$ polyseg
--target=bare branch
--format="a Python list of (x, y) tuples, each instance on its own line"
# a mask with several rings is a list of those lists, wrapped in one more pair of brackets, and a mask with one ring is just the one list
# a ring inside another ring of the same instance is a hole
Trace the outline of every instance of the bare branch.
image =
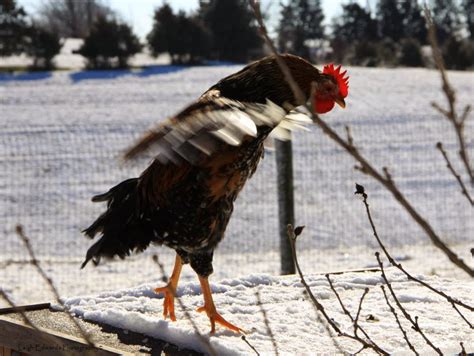
[(265, 325), (268, 333), (270, 336), (274, 350), (276, 356), (280, 355), (279, 354), (278, 348), (275, 337), (271, 328), (270, 325), (267, 315), (266, 311), (263, 307), (260, 296), (260, 292), (257, 289), (256, 294), (257, 302), (260, 308), (260, 310), (263, 316)]
[(441, 153), (445, 160), (448, 168), (458, 182), (461, 188), (462, 194), (465, 195), (469, 202), (470, 202), (471, 206), (474, 206), (474, 202), (462, 180), (460, 176), (455, 170), (452, 165), (445, 150), (444, 150), (443, 146), (441, 142), (438, 142), (436, 146)]
[(375, 344), (375, 343), (369, 336), (366, 332), (358, 323), (358, 321), (362, 307), (363, 300), (369, 291), (366, 287), (360, 299), (357, 314), (355, 319), (344, 305), (340, 296), (334, 287), (332, 282), (327, 273), (325, 276), (329, 283), (331, 289), (335, 295), (344, 313), (351, 321), (353, 325), (354, 333), (355, 336), (358, 337), (358, 331), (360, 330), (370, 343)]
[[(450, 303), (454, 306), (457, 305), (471, 311), (474, 311), (474, 307), (473, 307), (462, 302), (433, 287), (429, 284), (415, 277), (405, 270), (401, 264), (395, 261), (395, 260), (388, 251), (379, 236), (372, 218), (368, 202), (367, 201), (368, 196), (363, 186), (356, 184), (356, 194), (360, 194), (363, 198), (363, 202), (365, 206), (368, 219), (372, 229), (374, 236), (378, 243), (380, 247), (391, 264), (405, 274), (408, 279), (416, 282), (432, 291), (446, 299)], [(465, 321), (467, 319), (460, 313), (459, 309), (455, 308), (455, 309)]]
[[(359, 325), (358, 323), (360, 315), (362, 309), (362, 305), (365, 297), (368, 293), (369, 292), (369, 288), (365, 288), (364, 292), (361, 297), (360, 299), (358, 308), (356, 316), (354, 320), (354, 327), (355, 333), (359, 328), (362, 332), (362, 328)], [(329, 278), (329, 275), (326, 276)], [(365, 332), (364, 333), (365, 335)]]
[(467, 118), (471, 110), (471, 106), (470, 105), (466, 105), (460, 119), (460, 121), (464, 126), (465, 121)]
[(432, 48), (433, 57), (441, 76), (442, 84), (442, 88), (447, 100), (449, 108), (448, 110), (441, 108), (441, 106), (436, 103), (432, 103), (432, 106), (445, 116), (447, 120), (451, 122), (455, 131), (458, 140), (460, 157), (470, 178), (472, 186), (474, 183), (474, 171), (471, 165), (466, 148), (464, 133), (464, 124), (470, 112), (470, 105), (466, 106), (460, 117), (458, 117), (455, 107), (456, 103), (456, 98), (455, 91), (449, 83), (444, 62), (438, 43), (436, 35), (436, 29), (428, 6), (425, 2), (424, 9), (425, 17), (428, 29), (428, 39)]
[[(293, 260), (297, 269), (301, 282), (305, 289), (307, 294), (315, 307), (323, 316), (326, 321), (339, 336), (348, 338), (358, 342), (363, 346), (363, 349), (369, 348), (382, 355), (388, 355), (388, 353), (372, 341), (362, 329), (358, 327), (367, 337), (368, 341), (360, 337), (356, 334), (352, 335), (342, 331), (337, 325), (332, 318), (330, 318), (322, 304), (317, 299), (312, 292), (304, 277), (303, 273), (298, 262), (295, 245), (297, 236), (303, 231), (298, 228), (294, 230), (290, 223), (288, 226), (288, 239), (289, 237)], [(347, 310), (342, 303), (337, 292), (335, 292), (337, 298), (342, 306), (343, 310)], [(348, 312), (348, 316), (352, 319), (352, 315)], [(365, 292), (363, 296), (364, 298), (366, 293)], [(298, 234), (294, 233), (298, 231)]]
[(438, 103), (432, 101), (431, 106), (443, 115), (450, 120), (449, 118), (450, 114), (448, 111), (440, 107)]
[(33, 265), (44, 280), (53, 294), (57, 303), (66, 311), (66, 314), (69, 318), (75, 325), (78, 329), (81, 335), (88, 345), (93, 347), (95, 346), (89, 334), (81, 325), (78, 321), (72, 314), (67, 306), (62, 301), (58, 291), (54, 285), (52, 280), (46, 273), (41, 266), (38, 260), (37, 260), (29, 239), (24, 233), (22, 225), (18, 224), (16, 227), (16, 231), (17, 235), (23, 242), (30, 256), (30, 263)]
[(348, 144), (354, 148), (355, 149), (354, 143), (350, 127), (347, 124), (345, 127), (347, 139)]
[(456, 305), (455, 303), (451, 303), (452, 306), (458, 314), (467, 324), (471, 329), (474, 329), (474, 327), (470, 321), (464, 316)]
[(406, 332), (403, 328), (401, 324), (397, 314), (395, 310), (389, 301), (385, 289), (383, 285), (381, 285), (381, 287), (386, 303), (388, 306), (395, 319), (398, 326), (401, 331), (406, 342), (409, 347), (414, 353), (415, 355), (419, 355), (419, 354), (409, 340)]
[(443, 355), (440, 349), (433, 344), (429, 338), (428, 338), (420, 327), (418, 322), (418, 318), (416, 315), (413, 319), (412, 317), (401, 304), (396, 295), (385, 273), (382, 261), (380, 260), (380, 256), (379, 252), (376, 252), (375, 255), (377, 259), (380, 269), (381, 267), (382, 276), (395, 302), (399, 309), (407, 320), (412, 324), (412, 329), (419, 333), (428, 345), (439, 355)]
[(362, 346), (358, 351), (354, 353), (354, 355), (358, 355), (359, 354), (367, 348), (364, 346)]
[(255, 353), (257, 356), (261, 355), (260, 354), (257, 350), (247, 339), (245, 335), (242, 335), (241, 338)]
[[(200, 340), (207, 348), (210, 355), (217, 356), (217, 353), (213, 347), (208, 339), (201, 334), (196, 324), (188, 311), (185, 307), (180, 297), (176, 295), (176, 290), (169, 288), (171, 292), (178, 302), (186, 318), (191, 324), (196, 334)], [(163, 281), (166, 283), (167, 281), (166, 273), (163, 264), (159, 260), (158, 256), (156, 254), (152, 256), (153, 260), (157, 265), (160, 270)]]
[[(347, 151), (359, 164), (359, 170), (364, 173), (372, 177), (377, 181), (382, 184), (405, 209), (413, 219), (425, 232), (436, 247), (443, 251), (452, 263), (466, 272), (472, 277), (474, 277), (474, 271), (446, 245), (430, 225), (417, 211), (400, 191), (389, 176), (385, 176), (375, 169), (368, 161), (350, 142), (343, 139), (318, 116), (307, 103), (303, 103), (311, 116), (314, 123), (318, 125), (326, 135)], [(254, 10), (255, 16), (259, 24), (261, 32), (265, 41), (272, 50), (276, 57), (277, 62), (285, 77), (296, 97), (300, 97), (301, 91), (291, 74), (289, 69), (285, 62), (281, 60), (272, 42), (268, 36), (259, 8), (259, 2), (256, 0), (249, 0), (251, 5)]]
[[(335, 347), (341, 354), (345, 354), (346, 353), (338, 341), (334, 334), (335, 330), (333, 330), (327, 321), (321, 317), (321, 315), (318, 310), (316, 305), (313, 303), (311, 303), (315, 311), (318, 322), (324, 326)], [(308, 298), (308, 294), (306, 290), (305, 291), (304, 289), (303, 294), (306, 298)], [(363, 348), (365, 349), (364, 345)]]

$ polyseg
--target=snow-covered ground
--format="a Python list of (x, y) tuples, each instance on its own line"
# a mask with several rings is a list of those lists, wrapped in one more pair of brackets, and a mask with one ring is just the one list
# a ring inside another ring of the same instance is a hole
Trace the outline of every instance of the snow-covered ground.
[[(0, 75), (0, 222), (2, 238), (0, 253), (0, 284), (19, 302), (39, 301), (50, 298), (31, 268), (23, 264), (26, 254), (14, 232), (16, 223), (22, 223), (46, 269), (54, 279), (63, 295), (68, 296), (133, 286), (155, 279), (157, 272), (149, 253), (158, 253), (170, 271), (173, 254), (162, 247), (124, 262), (105, 263), (98, 268), (79, 269), (80, 262), (91, 242), (81, 236), (80, 231), (91, 223), (104, 207), (90, 202), (90, 197), (105, 190), (124, 179), (138, 174), (146, 167), (147, 159), (130, 166), (121, 166), (117, 159), (122, 151), (150, 125), (182, 108), (220, 78), (237, 70), (239, 66), (193, 67), (158, 66), (139, 70), (89, 72), (85, 71)], [(474, 214), (434, 146), (441, 139), (461, 173), (462, 167), (456, 157), (456, 139), (448, 123), (429, 106), (432, 99), (444, 103), (437, 72), (424, 69), (380, 69), (350, 68), (350, 90), (346, 110), (336, 109), (324, 117), (337, 130), (343, 134), (345, 125), (351, 125), (354, 138), (364, 154), (378, 166), (387, 165), (402, 190), (445, 240), (471, 264), (470, 251), (474, 235)], [(427, 238), (385, 190), (372, 180), (353, 170), (353, 161), (315, 127), (311, 131), (295, 134), (294, 149), (297, 223), (308, 226), (299, 243), (302, 261), (308, 273), (373, 266), (375, 246), (362, 203), (354, 194), (354, 182), (362, 183), (368, 192), (373, 214), (381, 236), (398, 256), (420, 273), (463, 278), (436, 249), (427, 246)], [(257, 273), (277, 274), (279, 270), (276, 186), (274, 152), (268, 152), (255, 175), (239, 198), (225, 239), (215, 254), (215, 280)], [(469, 72), (449, 72), (450, 78), (458, 93), (459, 106), (471, 103), (474, 96), (474, 74)], [(466, 127), (468, 149), (474, 158), (474, 119)], [(183, 280), (195, 280), (188, 268)]]
[[(211, 285), (217, 307), (224, 318), (247, 331), (247, 339), (259, 353), (266, 355), (276, 354), (271, 332), (279, 354), (306, 355), (322, 354), (329, 355), (340, 353), (323, 325), (318, 320), (314, 307), (303, 295), (303, 287), (298, 277), (275, 277), (259, 274), (237, 279), (227, 279)], [(77, 315), (86, 319), (141, 333), (190, 349), (206, 352), (207, 348), (199, 338), (177, 302), (176, 323), (162, 319), (162, 298), (151, 291), (158, 281), (152, 284), (144, 284), (133, 288), (68, 299), (65, 304)], [(400, 302), (411, 315), (419, 317), (419, 325), (431, 341), (446, 354), (458, 354), (461, 350), (459, 342), (463, 342), (467, 352), (474, 352), (474, 340), (472, 331), (455, 312), (450, 304), (440, 297), (414, 283), (409, 281), (397, 270), (388, 270), (387, 275)], [(349, 311), (355, 317), (361, 296), (365, 288), (369, 288), (359, 319), (359, 323), (377, 344), (391, 354), (401, 355), (411, 353), (385, 301), (380, 285), (384, 284), (380, 272), (348, 273), (330, 276), (334, 286)], [(203, 304), (198, 281), (185, 283), (178, 287), (177, 294), (200, 331), (210, 343), (218, 355), (231, 355), (254, 354), (240, 336), (218, 326), (215, 336), (209, 336), (210, 325), (206, 316), (194, 311)], [(344, 332), (353, 333), (352, 323), (342, 311), (324, 275), (307, 276), (307, 281), (313, 292), (324, 306), (328, 314)], [(465, 302), (471, 301), (474, 293), (474, 283), (471, 279), (462, 285), (449, 279), (430, 277), (422, 280)], [(420, 335), (414, 332), (399, 310), (398, 314), (411, 342), (421, 355), (433, 354)], [(352, 354), (361, 348), (359, 344), (338, 336), (337, 341), (343, 350)], [(474, 320), (472, 313), (464, 312), (472, 324)], [(266, 312), (269, 329), (266, 325), (262, 308)], [(390, 298), (391, 305), (395, 305), (394, 300)], [(362, 354), (371, 354), (367, 351)]]

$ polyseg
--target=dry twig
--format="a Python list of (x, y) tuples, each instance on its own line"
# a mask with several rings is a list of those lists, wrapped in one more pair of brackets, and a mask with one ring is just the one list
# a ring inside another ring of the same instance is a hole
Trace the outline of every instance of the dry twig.
[(419, 355), (419, 354), (409, 340), (406, 332), (403, 328), (401, 324), (397, 314), (395, 310), (389, 301), (387, 294), (383, 285), (381, 285), (381, 287), (386, 303), (388, 306), (395, 319), (398, 326), (402, 333), (405, 340), (405, 341), (409, 347), (414, 353), (415, 355)]
[(265, 325), (268, 333), (271, 339), (275, 354), (275, 355), (279, 356), (278, 346), (277, 345), (275, 337), (271, 328), (270, 325), (267, 315), (266, 310), (265, 310), (261, 301), (260, 294), (259, 290), (256, 291), (257, 304), (259, 305), (261, 313), (262, 313)]
[(342, 299), (340, 298), (339, 294), (334, 287), (332, 282), (327, 273), (325, 276), (329, 283), (331, 289), (335, 295), (344, 313), (351, 321), (353, 325), (354, 333), (355, 336), (358, 337), (358, 331), (360, 330), (370, 343), (375, 344), (374, 342), (362, 327), (358, 324), (360, 314), (362, 307), (363, 301), (366, 295), (368, 294), (369, 290), (368, 288), (365, 288), (363, 293), (360, 299), (359, 304), (358, 310), (355, 319), (343, 303)]
[[(299, 275), (299, 276), (308, 296), (316, 308), (323, 316), (326, 321), (339, 336), (348, 338), (358, 342), (362, 345), (362, 349), (359, 352), (365, 349), (371, 349), (377, 353), (383, 355), (389, 355), (388, 353), (371, 340), (365, 332), (362, 333), (368, 338), (366, 340), (358, 336), (356, 332), (352, 335), (342, 331), (337, 325), (333, 319), (329, 317), (324, 307), (317, 299), (312, 292), (304, 277), (304, 275), (301, 269), (297, 258), (296, 249), (296, 239), (301, 233), (304, 227), (297, 227), (295, 230), (290, 223), (288, 226), (288, 235), (292, 252), (292, 257)], [(339, 294), (335, 292), (336, 296), (344, 310), (346, 310), (340, 299)], [(361, 305), (364, 298), (367, 292), (364, 292), (359, 305)], [(354, 329), (362, 330), (360, 326), (354, 326)], [(352, 320), (354, 320), (349, 312), (348, 314)], [(360, 314), (360, 309), (357, 313)]]
[(255, 353), (257, 356), (261, 355), (260, 354), (257, 350), (247, 339), (245, 335), (242, 335), (241, 338)]
[(30, 263), (33, 265), (44, 280), (53, 294), (57, 303), (66, 311), (66, 314), (69, 318), (75, 325), (78, 329), (81, 335), (86, 342), (89, 346), (93, 347), (95, 346), (90, 336), (87, 332), (81, 325), (76, 318), (74, 318), (69, 309), (62, 301), (58, 291), (54, 285), (52, 280), (46, 273), (41, 266), (38, 260), (37, 260), (29, 239), (25, 234), (22, 225), (18, 224), (16, 227), (16, 232), (19, 237), (23, 242), (30, 256)]
[[(171, 292), (178, 302), (186, 318), (191, 324), (193, 328), (201, 342), (205, 345), (211, 355), (218, 356), (215, 350), (211, 344), (208, 338), (201, 334), (196, 324), (188, 311), (185, 307), (179, 296), (176, 295), (176, 290), (170, 288)], [(167, 283), (167, 278), (163, 264), (159, 260), (158, 255), (153, 255), (152, 258), (159, 268), (161, 273), (163, 282)]]
[(442, 88), (448, 103), (449, 109), (443, 109), (440, 105), (435, 102), (432, 102), (432, 106), (444, 116), (448, 121), (452, 123), (454, 129), (458, 140), (460, 157), (470, 178), (472, 186), (474, 183), (474, 175), (467, 152), (464, 134), (465, 123), (471, 109), (470, 104), (465, 107), (461, 116), (458, 116), (455, 106), (456, 104), (456, 95), (455, 91), (449, 83), (444, 62), (438, 43), (436, 35), (436, 29), (428, 6), (425, 2), (424, 8), (425, 18), (428, 29), (428, 39), (432, 48), (433, 56), (437, 67), (440, 73), (442, 81)]
[(461, 176), (457, 173), (452, 165), (446, 152), (443, 147), (442, 143), (438, 142), (436, 146), (443, 156), (446, 162), (447, 166), (447, 167), (451, 172), (458, 182), (461, 188), (462, 194), (465, 195), (469, 202), (470, 202), (471, 206), (474, 206), (474, 202), (467, 189), (462, 180)]
[(435, 288), (429, 284), (415, 277), (411, 274), (399, 263), (392, 257), (388, 250), (383, 243), (378, 234), (374, 223), (371, 214), (369, 205), (367, 200), (368, 196), (363, 186), (356, 184), (356, 190), (355, 194), (359, 194), (362, 196), (366, 211), (367, 216), (373, 232), (374, 236), (378, 243), (391, 265), (392, 265), (401, 271), (408, 279), (417, 283), (425, 287), (444, 298), (449, 302), (464, 321), (468, 324), (470, 328), (474, 328), (472, 325), (460, 311), (457, 307), (458, 306), (462, 307), (472, 312), (474, 311), (474, 307), (462, 302)]
[(420, 334), (427, 344), (439, 355), (443, 355), (440, 349), (433, 344), (420, 327), (418, 321), (418, 317), (416, 316), (413, 318), (406, 310), (402, 305), (399, 300), (394, 291), (391, 284), (386, 276), (382, 261), (381, 261), (379, 252), (376, 252), (375, 255), (382, 273), (382, 277), (384, 280), (395, 302), (399, 309), (407, 320), (412, 324), (412, 329)]
[[(359, 164), (356, 168), (365, 174), (370, 176), (383, 185), (404, 208), (418, 225), (424, 230), (434, 245), (446, 254), (450, 261), (474, 278), (474, 270), (470, 267), (449, 248), (442, 240), (427, 221), (420, 214), (397, 187), (390, 174), (388, 168), (383, 167), (382, 173), (375, 169), (361, 153), (355, 145), (349, 130), (347, 133), (347, 140), (343, 139), (316, 114), (307, 103), (304, 103), (314, 123), (318, 125), (326, 135), (347, 151)], [(264, 22), (259, 9), (259, 2), (256, 0), (249, 0), (259, 24), (262, 35), (276, 57), (278, 64), (298, 101), (304, 96), (291, 74), (288, 67), (280, 58), (272, 42), (268, 36)]]

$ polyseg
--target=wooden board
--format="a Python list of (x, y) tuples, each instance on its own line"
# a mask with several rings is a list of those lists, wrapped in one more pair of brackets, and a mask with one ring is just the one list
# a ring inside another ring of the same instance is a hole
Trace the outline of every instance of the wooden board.
[(10, 349), (27, 354), (40, 355), (96, 355), (101, 356), (124, 355), (131, 355), (133, 354), (121, 351), (102, 345), (89, 346), (84, 340), (52, 330), (44, 329), (35, 329), (20, 321), (4, 318), (0, 318), (0, 342), (6, 355), (8, 355), (6, 349)]
[[(78, 318), (76, 320), (92, 337), (96, 345), (100, 345), (100, 349), (112, 352), (112, 354), (130, 355), (143, 354), (159, 355), (163, 354), (175, 356), (197, 356), (202, 354), (188, 349), (182, 349), (177, 346), (162, 340), (150, 337), (145, 335), (99, 323), (95, 323)], [(48, 339), (46, 344), (59, 342), (53, 337), (57, 334), (68, 340), (77, 341), (82, 341), (81, 334), (78, 329), (66, 313), (49, 309), (44, 309), (40, 310), (29, 310), (23, 313), (37, 326), (47, 334), (39, 336)], [(31, 331), (29, 326), (26, 330), (21, 313), (13, 311), (0, 317), (0, 322), (15, 322), (16, 326), (11, 326), (17, 330), (18, 334), (12, 334), (13, 330), (8, 337), (3, 335), (5, 326), (0, 323), (0, 351), (2, 346), (6, 346), (9, 348), (12, 344), (11, 340), (15, 340), (19, 335), (24, 340), (29, 340), (28, 344), (32, 344), (35, 339), (30, 339)], [(50, 351), (46, 352), (33, 352), (29, 354), (50, 355)], [(66, 352), (69, 354), (75, 355), (84, 354), (84, 352), (74, 353)], [(6, 345), (2, 343), (6, 338), (10, 342)], [(17, 344), (13, 343), (14, 345), (13, 350), (17, 351)], [(96, 350), (91, 353), (94, 355), (98, 354)], [(23, 355), (29, 355), (28, 352)]]

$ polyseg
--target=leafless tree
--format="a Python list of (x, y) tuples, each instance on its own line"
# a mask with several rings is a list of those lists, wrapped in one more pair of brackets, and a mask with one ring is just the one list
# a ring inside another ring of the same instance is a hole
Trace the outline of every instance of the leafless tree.
[(46, 0), (39, 9), (39, 16), (38, 20), (43, 27), (55, 33), (64, 38), (70, 37), (83, 38), (87, 36), (93, 24), (98, 17), (103, 16), (113, 16), (114, 12), (100, 0)]

